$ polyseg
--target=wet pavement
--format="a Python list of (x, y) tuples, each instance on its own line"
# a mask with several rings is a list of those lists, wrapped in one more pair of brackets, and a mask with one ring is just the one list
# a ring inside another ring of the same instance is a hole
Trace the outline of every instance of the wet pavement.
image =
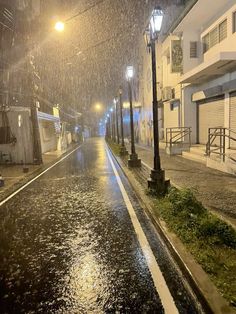
[[(220, 214), (225, 218), (236, 228), (236, 207), (235, 203), (236, 195), (236, 176), (213, 169), (210, 168), (198, 162), (187, 159), (181, 156), (168, 156), (163, 148), (160, 149), (161, 165), (166, 173), (166, 177), (171, 179), (171, 183), (181, 188), (192, 188), (198, 199), (202, 202), (204, 206)], [(153, 149), (149, 147), (138, 145), (136, 145), (136, 151), (143, 162), (152, 168), (153, 166)]]
[[(0, 207), (0, 313), (164, 313), (163, 300), (158, 292), (154, 282), (149, 266), (150, 262), (144, 253), (147, 248), (141, 246), (140, 236), (136, 234), (135, 228), (108, 157), (103, 139), (91, 139), (70, 155), (36, 180)], [(114, 163), (133, 208), (158, 264), (179, 313), (200, 313), (199, 306), (151, 223), (141, 208), (131, 187), (112, 157)]]

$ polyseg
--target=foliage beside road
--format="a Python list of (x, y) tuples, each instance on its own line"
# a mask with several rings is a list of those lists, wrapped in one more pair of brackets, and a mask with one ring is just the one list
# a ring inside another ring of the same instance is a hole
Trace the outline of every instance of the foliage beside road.
[[(178, 190), (172, 187), (166, 196), (157, 198), (151, 190), (146, 193), (154, 200), (155, 213), (157, 217), (163, 219), (171, 231), (177, 235), (187, 249), (210, 277), (215, 285), (219, 290), (224, 298), (234, 307), (236, 307), (236, 231), (229, 225), (208, 211), (196, 198), (193, 191), (189, 189)], [(107, 142), (114, 155), (119, 156), (119, 145), (108, 139)], [(137, 176), (137, 172), (133, 171), (133, 175)]]
[(109, 139), (106, 140), (106, 141), (109, 146), (113, 152), (116, 156), (119, 156), (120, 150), (120, 145), (119, 145), (111, 140)]
[(224, 297), (229, 301), (231, 305), (236, 307), (236, 231), (226, 223), (205, 209), (201, 203), (196, 198), (190, 189), (184, 189), (180, 191), (172, 187), (169, 193), (164, 198), (160, 198), (155, 201), (156, 212), (157, 216), (161, 216), (168, 226), (181, 240), (197, 261), (209, 275)]

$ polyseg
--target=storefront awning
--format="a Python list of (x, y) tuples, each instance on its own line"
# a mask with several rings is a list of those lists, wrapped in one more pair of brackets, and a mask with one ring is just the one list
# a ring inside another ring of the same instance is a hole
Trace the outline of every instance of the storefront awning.
[(40, 120), (44, 120), (54, 122), (60, 122), (60, 118), (47, 113), (42, 112), (38, 111), (38, 119)]

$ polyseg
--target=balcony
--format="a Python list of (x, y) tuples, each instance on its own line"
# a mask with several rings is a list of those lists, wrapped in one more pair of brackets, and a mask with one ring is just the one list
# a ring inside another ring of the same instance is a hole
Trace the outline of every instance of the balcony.
[(180, 84), (181, 83), (200, 84), (218, 77), (236, 69), (236, 52), (219, 52), (218, 54), (213, 57), (213, 58), (202, 63), (190, 71), (181, 76), (180, 80)]

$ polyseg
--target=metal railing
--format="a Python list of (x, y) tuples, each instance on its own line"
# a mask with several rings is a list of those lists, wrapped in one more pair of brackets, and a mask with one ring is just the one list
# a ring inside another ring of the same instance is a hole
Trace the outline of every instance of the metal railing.
[(190, 148), (191, 144), (191, 127), (173, 127), (171, 128), (166, 128), (166, 146), (171, 148), (172, 147), (175, 145), (178, 145), (185, 146)]
[(230, 139), (229, 140), (229, 148), (230, 146), (231, 141), (235, 141), (236, 143), (236, 132), (231, 129), (220, 127), (216, 127), (214, 128), (209, 128), (208, 131), (208, 141), (206, 145), (206, 154), (209, 158), (211, 154), (215, 154), (220, 156), (220, 158), (224, 163), (226, 158), (226, 157), (235, 162), (236, 162), (236, 159), (231, 156), (227, 156), (226, 151), (227, 150), (226, 145), (226, 138)]

